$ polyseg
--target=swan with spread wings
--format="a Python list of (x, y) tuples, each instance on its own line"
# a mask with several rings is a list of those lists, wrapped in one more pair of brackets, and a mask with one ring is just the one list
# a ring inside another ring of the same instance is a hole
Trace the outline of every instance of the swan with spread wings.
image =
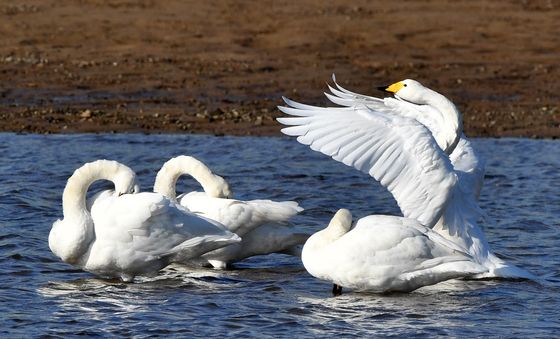
[(278, 108), (290, 117), (277, 118), (279, 122), (290, 127), (282, 129), (283, 134), (297, 137), (298, 141), (336, 160), (371, 175), (392, 193), (405, 217), (415, 219), (460, 246), (488, 271), (477, 276), (479, 278), (534, 278), (530, 273), (506, 262), (494, 255), (478, 223), (482, 213), (478, 205), (478, 199), (484, 176), (484, 164), (462, 132), (462, 114), (449, 99), (414, 80), (408, 79), (380, 88), (395, 95), (384, 99), (354, 93), (338, 85), (333, 75), (335, 87), (329, 86), (331, 93), (325, 93), (329, 100), (342, 107), (319, 107), (303, 104), (284, 98), (287, 105)]

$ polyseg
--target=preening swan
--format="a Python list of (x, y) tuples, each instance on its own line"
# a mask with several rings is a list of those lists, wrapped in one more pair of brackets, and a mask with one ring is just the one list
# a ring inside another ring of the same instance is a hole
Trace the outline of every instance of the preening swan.
[[(158, 172), (154, 186), (154, 191), (162, 194), (171, 199), (177, 199), (178, 203), (191, 211), (224, 224), (228, 230), (237, 234), (243, 238), (241, 242), (213, 251), (202, 256), (206, 260), (213, 266), (217, 268), (224, 268), (229, 264), (251, 256), (280, 252), (292, 254), (299, 254), (298, 245), (303, 244), (309, 235), (295, 231), (286, 224), (288, 220), (302, 210), (296, 202), (290, 201), (277, 202), (269, 200), (258, 200), (244, 201), (233, 199), (231, 190), (227, 182), (221, 177), (212, 173), (205, 164), (191, 156), (178, 156), (167, 161)], [(192, 192), (176, 197), (176, 183), (181, 175), (189, 175), (196, 179), (202, 186), (205, 192)]]
[(335, 283), (334, 294), (340, 293), (343, 287), (380, 293), (395, 291), (408, 292), (423, 286), (432, 285), (445, 280), (470, 276), (486, 272), (486, 268), (473, 261), (472, 257), (451, 241), (447, 240), (436, 232), (422, 225), (416, 220), (401, 217), (378, 215), (372, 215), (359, 219), (352, 229), (352, 216), (348, 210), (342, 209), (335, 214), (327, 228), (312, 235), (304, 245), (302, 253), (302, 262), (309, 273), (317, 278)]
[(339, 161), (371, 175), (392, 193), (405, 217), (415, 219), (466, 249), (475, 260), (489, 270), (478, 277), (533, 278), (531, 274), (501, 260), (492, 253), (483, 233), (477, 223), (481, 215), (477, 200), (483, 180), (484, 166), (469, 142), (462, 134), (461, 113), (449, 99), (414, 80), (404, 80), (382, 89), (395, 94), (395, 98), (376, 98), (351, 92), (338, 85), (333, 77), (336, 88), (329, 86), (331, 93), (325, 93), (331, 101), (344, 107), (317, 107), (298, 103), (284, 98), (288, 107), (278, 107), (281, 111), (294, 117), (278, 118), (279, 123), (291, 126), (281, 130), (285, 134), (298, 137), (298, 141)]
[[(84, 165), (75, 171), (68, 181), (63, 194), (63, 219), (54, 223), (49, 235), (49, 246), (52, 252), (66, 262), (82, 269), (104, 277), (116, 277), (129, 282), (137, 275), (152, 275), (172, 262), (197, 257), (211, 250), (240, 241), (238, 236), (226, 230), (219, 223), (193, 214), (160, 194), (154, 193), (135, 193), (136, 181), (135, 173), (128, 167), (115, 161), (99, 160)], [(95, 200), (89, 212), (86, 207), (86, 193), (92, 182), (103, 179), (112, 181), (116, 187), (114, 192), (102, 192), (103, 197)]]

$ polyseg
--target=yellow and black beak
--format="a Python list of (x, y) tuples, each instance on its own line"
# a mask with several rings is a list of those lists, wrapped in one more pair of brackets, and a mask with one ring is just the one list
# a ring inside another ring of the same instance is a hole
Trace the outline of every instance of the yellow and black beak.
[(383, 86), (377, 88), (380, 90), (386, 92), (392, 93), (396, 93), (405, 86), (403, 82), (401, 81), (398, 82), (388, 86)]

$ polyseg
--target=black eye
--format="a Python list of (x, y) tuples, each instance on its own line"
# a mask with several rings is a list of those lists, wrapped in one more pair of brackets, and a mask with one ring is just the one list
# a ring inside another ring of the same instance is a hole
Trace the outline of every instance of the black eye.
[(407, 84), (404, 84), (404, 87), (407, 87)]

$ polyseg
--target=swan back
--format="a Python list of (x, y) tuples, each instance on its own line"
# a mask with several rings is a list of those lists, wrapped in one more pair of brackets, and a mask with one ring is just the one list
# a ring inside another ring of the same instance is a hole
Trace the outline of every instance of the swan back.
[(204, 216), (217, 221), (225, 225), (231, 231), (236, 233), (241, 236), (250, 231), (267, 223), (283, 223), (285, 222), (303, 210), (295, 201), (282, 201), (260, 200), (242, 201), (234, 199), (212, 198), (201, 192), (191, 192), (189, 193), (180, 195), (177, 199), (179, 203), (190, 211)]
[[(422, 286), (431, 285), (447, 279), (470, 276), (486, 272), (486, 268), (473, 261), (471, 256), (465, 253), (457, 246), (430, 229), (423, 226), (415, 220), (400, 217), (380, 215), (370, 215), (357, 221), (352, 230), (323, 247), (308, 248), (308, 244), (316, 234), (305, 244), (302, 255), (304, 266), (311, 275), (345, 287), (376, 292), (399, 291), (411, 291)], [(342, 224), (348, 224), (346, 220)]]
[[(91, 215), (95, 223), (96, 241), (91, 251), (97, 256), (91, 256), (87, 265), (93, 267), (105, 265), (109, 262), (114, 262), (117, 268), (132, 273), (142, 272), (148, 263), (153, 262), (156, 266), (155, 272), (172, 261), (185, 261), (193, 257), (197, 257), (209, 251), (241, 240), (238, 236), (228, 231), (219, 223), (189, 212), (174, 202), (158, 193), (143, 192), (138, 194), (133, 194), (101, 200), (92, 207)], [(102, 257), (99, 253), (106, 253), (111, 248), (111, 258)]]
[(168, 160), (162, 167), (158, 173), (154, 185), (154, 191), (172, 199), (176, 199), (176, 184), (178, 179), (183, 175), (189, 175), (199, 182), (208, 196), (216, 198), (229, 198), (233, 195), (228, 183), (221, 177), (212, 173), (210, 169), (203, 163), (194, 157), (182, 155)]

